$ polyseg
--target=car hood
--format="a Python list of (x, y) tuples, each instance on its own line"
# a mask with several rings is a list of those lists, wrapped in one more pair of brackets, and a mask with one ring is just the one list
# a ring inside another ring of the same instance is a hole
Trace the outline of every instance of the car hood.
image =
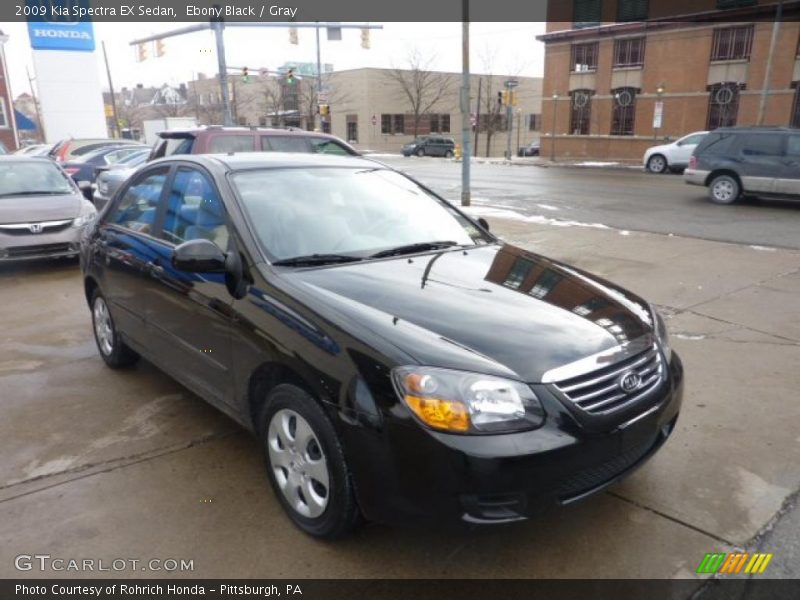
[(15, 223), (36, 222), (54, 220), (70, 219), (78, 216), (84, 197), (78, 193), (73, 194), (11, 197), (0, 198), (0, 223)]
[(652, 331), (652, 317), (647, 303), (633, 294), (581, 271), (510, 245), (492, 245), (478, 248), (292, 272), (288, 277), (322, 303), (321, 309), (333, 309), (383, 337), (422, 364), (512, 376), (531, 383), (540, 381), (544, 372), (634, 340)]
[(645, 156), (649, 156), (654, 153), (659, 152), (663, 153), (671, 150), (674, 144), (660, 144), (662, 145), (653, 146), (648, 148), (645, 153)]

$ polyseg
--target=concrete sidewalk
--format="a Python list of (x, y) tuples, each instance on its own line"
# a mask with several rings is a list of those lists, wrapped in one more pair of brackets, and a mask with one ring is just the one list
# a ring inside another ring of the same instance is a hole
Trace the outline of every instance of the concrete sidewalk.
[[(705, 553), (755, 546), (780, 558), (779, 533), (789, 517), (765, 529), (790, 495), (800, 488), (800, 406), (796, 400), (800, 382), (800, 254), (675, 237), (490, 219), (493, 231), (510, 242), (571, 263), (632, 289), (663, 308), (675, 348), (684, 360), (687, 378), (684, 406), (674, 437), (650, 462), (628, 480), (593, 499), (537, 520), (509, 527), (449, 533), (396, 529), (370, 524), (352, 538), (336, 544), (319, 543), (302, 535), (289, 524), (268, 486), (254, 441), (233, 423), (145, 362), (125, 373), (106, 370), (96, 353), (76, 265), (36, 265), (0, 269), (0, 304), (6, 308), (0, 324), (0, 455), (0, 577), (88, 576), (92, 573), (16, 572), (12, 561), (19, 553), (45, 553), (64, 558), (181, 558), (194, 560), (195, 571), (168, 575), (202, 577), (637, 577), (658, 578), (691, 577)], [(126, 571), (109, 575), (132, 577), (164, 576), (163, 572)], [(775, 575), (799, 576), (798, 565), (782, 563)]]

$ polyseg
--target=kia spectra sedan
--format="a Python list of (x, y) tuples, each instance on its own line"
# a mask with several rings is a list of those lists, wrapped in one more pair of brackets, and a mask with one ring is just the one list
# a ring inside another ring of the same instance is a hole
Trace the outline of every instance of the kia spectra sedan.
[(502, 523), (534, 517), (550, 506), (568, 504), (599, 492), (647, 461), (673, 432), (681, 404), (683, 371), (679, 358), (670, 348), (663, 320), (649, 303), (603, 279), (498, 240), (483, 220), (475, 221), (406, 175), (364, 158), (271, 153), (267, 154), (184, 156), (154, 161), (136, 173), (115, 195), (83, 241), (81, 264), (99, 354), (112, 369), (132, 365), (141, 355), (257, 435), (275, 495), (294, 524), (310, 535), (332, 539), (347, 533), (361, 520), (432, 523)]

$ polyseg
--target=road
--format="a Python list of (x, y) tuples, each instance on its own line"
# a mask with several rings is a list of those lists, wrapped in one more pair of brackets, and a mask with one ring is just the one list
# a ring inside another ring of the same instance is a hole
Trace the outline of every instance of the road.
[[(473, 204), (481, 206), (488, 205), (518, 212), (524, 215), (604, 225), (618, 229), (669, 234), (742, 244), (800, 248), (800, 203), (754, 200), (730, 206), (717, 206), (707, 200), (705, 188), (686, 185), (680, 175), (653, 175), (635, 169), (550, 167), (532, 165), (472, 164), (472, 186)], [(379, 160), (408, 173), (452, 201), (460, 201), (460, 163), (437, 158), (395, 157), (380, 156)]]

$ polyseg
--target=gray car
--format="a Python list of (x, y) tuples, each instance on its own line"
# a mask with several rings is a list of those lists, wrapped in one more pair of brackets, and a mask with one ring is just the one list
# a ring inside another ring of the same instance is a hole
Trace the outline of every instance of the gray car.
[(23, 156), (2, 156), (0, 160), (0, 261), (76, 256), (79, 251), (80, 238), (86, 226), (92, 222), (96, 215), (96, 209), (83, 195), (76, 183), (53, 161)]
[(108, 202), (114, 193), (127, 179), (137, 168), (146, 162), (150, 153), (150, 147), (145, 150), (132, 154), (112, 165), (99, 169), (98, 170), (94, 186), (94, 193), (92, 199), (99, 212)]

